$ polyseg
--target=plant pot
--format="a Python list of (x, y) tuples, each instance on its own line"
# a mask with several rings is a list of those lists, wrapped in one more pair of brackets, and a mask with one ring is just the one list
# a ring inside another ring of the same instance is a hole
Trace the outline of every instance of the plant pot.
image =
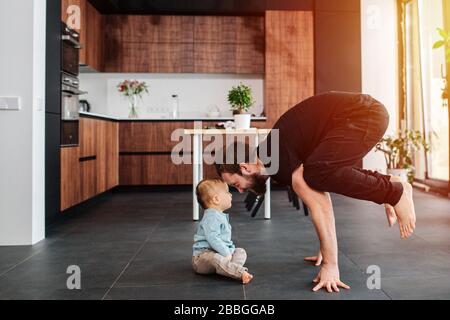
[(246, 129), (250, 129), (251, 121), (251, 115), (249, 114), (235, 114), (234, 116), (235, 124), (235, 128), (238, 130)]
[(398, 177), (404, 182), (408, 182), (408, 169), (387, 169), (387, 174), (390, 175)]

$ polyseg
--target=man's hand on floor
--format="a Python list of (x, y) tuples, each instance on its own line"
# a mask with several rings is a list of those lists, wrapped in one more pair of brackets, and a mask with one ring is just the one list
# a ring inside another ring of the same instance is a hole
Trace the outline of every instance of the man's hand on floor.
[(316, 256), (307, 257), (303, 259), (306, 261), (312, 262), (316, 265), (314, 266), (320, 266), (322, 262), (323, 258), (321, 251), (320, 250)]
[(339, 270), (338, 265), (332, 265), (324, 264), (321, 269), (317, 277), (312, 281), (317, 284), (313, 289), (314, 293), (315, 292), (323, 288), (327, 290), (330, 293), (335, 292), (339, 292), (339, 286), (348, 290), (350, 287), (344, 283), (340, 281)]

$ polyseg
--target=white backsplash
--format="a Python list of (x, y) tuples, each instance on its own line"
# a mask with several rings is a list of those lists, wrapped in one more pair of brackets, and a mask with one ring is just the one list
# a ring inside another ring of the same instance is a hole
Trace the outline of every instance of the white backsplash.
[(165, 115), (171, 112), (171, 96), (176, 93), (179, 97), (179, 110), (180, 116), (207, 116), (210, 106), (217, 106), (222, 116), (226, 117), (232, 115), (227, 99), (228, 92), (232, 87), (242, 83), (252, 88), (255, 103), (249, 112), (259, 116), (263, 110), (264, 100), (263, 95), (264, 80), (262, 75), (244, 75), (202, 74), (140, 74), (98, 73), (81, 73), (80, 77), (80, 89), (89, 93), (79, 98), (88, 100), (91, 105), (91, 112), (98, 113), (120, 118), (128, 116), (128, 100), (118, 92), (117, 85), (125, 79), (145, 81), (149, 87), (149, 94), (144, 94), (143, 99), (139, 101), (138, 114), (143, 117)]

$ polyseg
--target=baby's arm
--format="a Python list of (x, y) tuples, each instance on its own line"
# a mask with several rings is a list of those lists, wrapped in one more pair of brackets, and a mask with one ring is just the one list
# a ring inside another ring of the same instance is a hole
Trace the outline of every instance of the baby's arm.
[(220, 237), (221, 234), (220, 223), (217, 219), (210, 219), (205, 222), (204, 227), (206, 239), (212, 248), (221, 255), (225, 257), (229, 257), (232, 253), (228, 247)]

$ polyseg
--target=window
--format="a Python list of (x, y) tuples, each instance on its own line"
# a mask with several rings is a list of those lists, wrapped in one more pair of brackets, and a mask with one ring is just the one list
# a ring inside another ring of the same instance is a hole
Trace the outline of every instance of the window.
[(404, 99), (405, 110), (401, 127), (405, 129), (420, 130), (431, 145), (431, 149), (427, 152), (418, 152), (414, 160), (416, 171), (416, 178), (424, 180), (434, 180), (444, 182), (444, 188), (448, 189), (449, 171), (449, 114), (448, 101), (442, 98), (442, 93), (445, 86), (448, 70), (445, 58), (445, 48), (433, 49), (433, 44), (441, 38), (436, 28), (449, 29), (445, 24), (444, 10), (447, 0), (403, 0), (404, 6), (403, 36), (404, 44)]

